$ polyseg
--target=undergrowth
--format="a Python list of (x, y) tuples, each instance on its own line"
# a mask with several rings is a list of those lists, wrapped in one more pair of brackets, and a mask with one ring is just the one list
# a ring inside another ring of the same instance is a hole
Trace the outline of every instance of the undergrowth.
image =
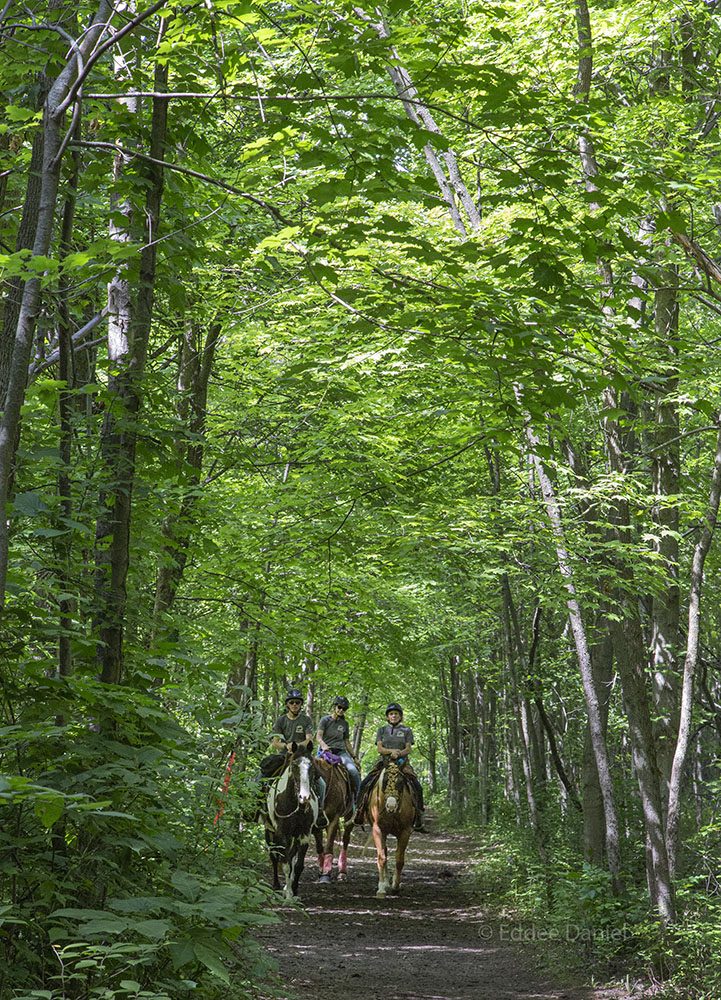
[[(620, 981), (663, 1000), (717, 1000), (721, 995), (721, 896), (717, 880), (708, 867), (690, 873), (677, 884), (678, 923), (664, 930), (649, 907), (646, 887), (639, 867), (625, 873), (623, 893), (614, 897), (609, 874), (556, 845), (546, 866), (541, 863), (532, 840), (516, 827), (493, 826), (481, 832), (472, 823), (464, 822), (461, 828), (478, 836), (478, 853), (468, 875), (493, 924), (493, 934), (516, 945), (533, 949), (534, 959), (572, 974), (583, 974), (587, 981)], [(698, 836), (704, 841), (704, 852), (692, 843), (687, 845), (687, 859), (718, 857), (718, 851), (709, 849), (709, 829)]]
[[(267, 972), (268, 960), (252, 940), (252, 928), (276, 919), (269, 911), (269, 890), (259, 883), (257, 870), (261, 849), (257, 831), (238, 832), (237, 818), (241, 799), (250, 793), (254, 760), (238, 761), (224, 791), (225, 761), (238, 735), (246, 748), (256, 739), (252, 714), (230, 703), (214, 718), (205, 718), (165, 693), (156, 695), (103, 685), (86, 677), (52, 678), (27, 672), (23, 678), (5, 675), (6, 723), (0, 730), (0, 1000), (179, 1000), (193, 995), (214, 1000), (232, 991), (235, 998), (252, 997), (255, 985)], [(12, 712), (12, 683), (35, 685), (37, 716), (27, 706), (20, 716)]]

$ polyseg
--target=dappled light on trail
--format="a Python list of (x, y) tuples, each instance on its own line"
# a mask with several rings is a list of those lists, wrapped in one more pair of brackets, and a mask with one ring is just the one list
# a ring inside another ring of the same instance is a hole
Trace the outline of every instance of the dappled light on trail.
[(514, 943), (504, 938), (503, 927), (489, 915), (468, 869), (475, 848), (471, 838), (460, 835), (416, 835), (411, 838), (401, 894), (375, 899), (376, 869), (374, 849), (364, 848), (365, 836), (357, 830), (349, 851), (349, 881), (322, 885), (314, 881), (312, 868), (305, 873), (301, 890), (303, 908), (284, 912), (282, 925), (263, 928), (257, 936), (280, 967), (261, 995), (264, 1000), (294, 1000), (301, 997), (316, 1000), (337, 1000), (340, 991), (369, 1000), (626, 1000), (624, 991), (558, 984), (548, 970), (539, 968), (538, 956), (528, 944)]

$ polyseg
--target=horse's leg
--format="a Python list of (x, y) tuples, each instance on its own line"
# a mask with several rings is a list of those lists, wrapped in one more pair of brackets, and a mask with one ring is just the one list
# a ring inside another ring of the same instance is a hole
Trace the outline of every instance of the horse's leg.
[(304, 863), (308, 845), (307, 840), (295, 840), (293, 846), (293, 855), (288, 874), (288, 882), (286, 888), (286, 898), (290, 900), (297, 898), (299, 882), (304, 868)]
[(392, 892), (398, 892), (400, 889), (400, 881), (401, 875), (404, 865), (405, 853), (411, 833), (411, 828), (410, 826), (403, 829), (397, 840), (396, 859), (395, 870), (392, 887)]
[(381, 830), (376, 819), (374, 819), (372, 830), (373, 838), (377, 852), (377, 863), (379, 875), (379, 881), (376, 896), (379, 898), (384, 898), (388, 889), (387, 872), (387, 861), (386, 836)]
[(328, 825), (325, 851), (323, 859), (320, 881), (325, 884), (331, 883), (331, 877), (333, 862), (334, 843), (340, 820), (339, 816), (333, 818)]
[(266, 844), (268, 845), (270, 857), (272, 865), (273, 883), (273, 887), (276, 891), (281, 889), (281, 884), (279, 878), (279, 865), (278, 846), (276, 843), (274, 835), (267, 829), (265, 833)]
[(283, 867), (285, 878), (283, 893), (286, 901), (291, 902), (294, 896), (293, 883), (295, 877), (295, 873), (297, 857), (297, 842), (294, 837), (290, 842), (285, 853), (285, 863)]
[(314, 828), (315, 845), (318, 862), (319, 874), (322, 875), (323, 869), (323, 862), (325, 853), (323, 843), (323, 836), (322, 832)]
[(338, 881), (344, 881), (347, 877), (347, 850), (354, 824), (351, 819), (344, 820), (344, 828), (342, 842), (342, 847), (339, 854), (338, 869)]

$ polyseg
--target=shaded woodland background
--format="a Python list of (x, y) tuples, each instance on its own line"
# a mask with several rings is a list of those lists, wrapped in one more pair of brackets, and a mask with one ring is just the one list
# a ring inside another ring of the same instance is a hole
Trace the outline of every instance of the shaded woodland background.
[(253, 798), (252, 777), (288, 684), (301, 684), (316, 720), (341, 691), (350, 698), (357, 747), (367, 753), (387, 700), (400, 700), (418, 741), (417, 767), (447, 820), (485, 832), (508, 863), (498, 897), (523, 911), (602, 928), (633, 925), (638, 934), (619, 951), (600, 946), (593, 960), (651, 970), (671, 996), (707, 997), (720, 988), (718, 745), (721, 731), (719, 556), (714, 536), (721, 486), (719, 4), (670, 2), (449, 4), (260, 3), (240, 0), (186, 4), (8, 0), (0, 14), (0, 257), (3, 269), (0, 350), (0, 500), (1, 726), (0, 997), (171, 997), (253, 989), (266, 964), (249, 931), (270, 916), (256, 832), (236, 833), (238, 811)]

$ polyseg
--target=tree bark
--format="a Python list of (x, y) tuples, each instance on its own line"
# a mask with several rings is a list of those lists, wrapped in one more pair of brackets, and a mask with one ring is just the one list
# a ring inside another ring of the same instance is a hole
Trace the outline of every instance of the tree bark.
[(215, 351), (221, 331), (221, 323), (213, 322), (208, 329), (202, 349), (197, 346), (197, 328), (193, 323), (184, 327), (179, 355), (177, 417), (187, 432), (176, 444), (176, 454), (178, 465), (184, 480), (184, 491), (179, 510), (163, 520), (162, 531), (164, 542), (157, 572), (152, 628), (151, 645), (155, 645), (163, 625), (163, 619), (172, 609), (184, 572), (193, 531), (193, 517), (201, 480), (204, 446), (202, 438), (205, 427), (208, 388)]
[(355, 754), (358, 755), (362, 741), (368, 714), (369, 706), (369, 694), (367, 690), (363, 690), (358, 701), (358, 707), (356, 712), (351, 742)]
[[(130, 530), (137, 435), (137, 417), (141, 404), (141, 383), (145, 368), (153, 307), (157, 240), (163, 185), (163, 169), (156, 164), (147, 163), (148, 185), (145, 204), (146, 240), (140, 259), (137, 297), (129, 328), (126, 332), (125, 290), (121, 284), (112, 284), (117, 291), (116, 307), (119, 320), (109, 327), (109, 353), (116, 366), (107, 383), (111, 399), (108, 405), (102, 433), (101, 454), (109, 479), (96, 529), (96, 588), (98, 595), (98, 658), (101, 680), (106, 683), (119, 683), (122, 675), (123, 645), (126, 605), (126, 581), (130, 557)], [(155, 159), (163, 159), (167, 123), (167, 99), (155, 97), (153, 101), (150, 150)], [(155, 65), (155, 92), (164, 92), (167, 88), (167, 66)]]
[[(67, 280), (63, 274), (60, 281), (58, 336), (59, 350), (59, 379), (62, 384), (58, 395), (60, 469), (58, 475), (58, 492), (65, 533), (59, 537), (60, 556), (58, 573), (61, 590), (66, 594), (72, 593), (72, 542), (73, 534), (70, 528), (73, 510), (71, 477), (72, 469), (72, 437), (73, 389), (75, 385), (72, 362), (72, 342)], [(72, 616), (78, 603), (72, 596), (61, 597), (58, 648), (58, 671), (61, 676), (70, 676), (73, 669), (71, 639)], [(80, 157), (76, 151), (73, 155), (74, 169), (69, 182), (65, 202), (59, 251), (61, 258), (70, 253), (79, 175)]]
[(526, 709), (527, 702), (519, 689), (515, 660), (514, 647), (520, 661), (523, 672), (527, 674), (527, 666), (515, 608), (507, 575), (502, 575), (502, 593), (504, 612), (504, 626), (506, 634), (507, 658), (508, 672), (520, 754), (524, 779), (529, 818), (539, 856), (543, 864), (547, 866), (549, 862), (538, 804), (536, 800), (535, 785), (531, 755), (531, 740), (529, 732), (529, 721)]
[[(31, 157), (21, 219), (17, 234), (15, 250), (32, 249), (36, 233), (40, 207), (44, 149), (44, 130), (38, 130), (33, 139)], [(10, 379), (10, 371), (13, 353), (15, 332), (17, 327), (24, 287), (24, 283), (21, 278), (16, 276), (7, 281), (8, 289), (3, 300), (2, 329), (0, 335), (0, 410), (2, 410)]]
[[(113, 10), (108, 0), (100, 0), (97, 12), (89, 28), (50, 89), (45, 102), (43, 117), (44, 126), (43, 168), (38, 215), (32, 247), (33, 256), (45, 256), (49, 249), (55, 217), (60, 173), (63, 137), (64, 103), (70, 93), (78, 73), (79, 59), (85, 63), (110, 19)], [(32, 341), (41, 300), (41, 280), (39, 276), (28, 280), (24, 286), (11, 358), (4, 410), (0, 427), (0, 627), (4, 610), (8, 562), (9, 538), (5, 513), (9, 495), (9, 488), (19, 429), (21, 408), (24, 400)]]
[(672, 765), (669, 792), (666, 843), (670, 871), (673, 878), (677, 869), (680, 834), (681, 804), (685, 768), (691, 732), (694, 684), (699, 652), (701, 598), (704, 564), (712, 542), (717, 521), (721, 491), (721, 415), (716, 420), (719, 428), (707, 511), (700, 537), (694, 549), (689, 591), (687, 643), (682, 686), (678, 736)]
[(655, 333), (658, 350), (668, 357), (668, 367), (662, 374), (662, 387), (657, 394), (655, 405), (653, 445), (653, 491), (657, 499), (653, 511), (657, 537), (655, 546), (665, 571), (666, 581), (661, 592), (653, 597), (652, 622), (652, 649), (653, 691), (657, 718), (658, 762), (668, 788), (678, 725), (678, 686), (677, 665), (680, 610), (678, 570), (679, 549), (678, 534), (679, 522), (678, 495), (680, 478), (679, 417), (676, 399), (678, 387), (678, 276), (673, 266), (661, 270), (662, 283), (655, 289)]
[[(616, 592), (616, 603), (625, 613), (623, 620), (611, 622), (617, 665), (621, 679), (633, 758), (633, 764), (641, 796), (647, 844), (647, 877), (651, 898), (664, 924), (676, 920), (675, 902), (664, 835), (663, 807), (649, 697), (646, 687), (646, 653), (639, 614), (631, 588), (621, 588)], [(625, 470), (617, 421), (609, 417), (605, 422), (609, 467), (612, 472), (622, 474)], [(616, 502), (612, 515), (617, 543), (622, 543), (630, 530), (630, 520), (627, 501), (620, 497)], [(617, 573), (622, 580), (632, 583), (632, 571), (622, 557), (616, 560)], [(607, 389), (604, 402), (611, 410), (616, 408), (615, 394)]]
[(609, 869), (615, 891), (621, 891), (621, 861), (619, 828), (610, 763), (595, 684), (589, 644), (576, 592), (574, 573), (566, 545), (560, 510), (550, 478), (545, 470), (537, 452), (540, 441), (528, 422), (526, 433), (554, 539), (559, 570), (567, 596), (567, 605), (571, 630), (574, 639), (585, 698), (592, 745), (603, 799), (606, 834), (606, 849)]

